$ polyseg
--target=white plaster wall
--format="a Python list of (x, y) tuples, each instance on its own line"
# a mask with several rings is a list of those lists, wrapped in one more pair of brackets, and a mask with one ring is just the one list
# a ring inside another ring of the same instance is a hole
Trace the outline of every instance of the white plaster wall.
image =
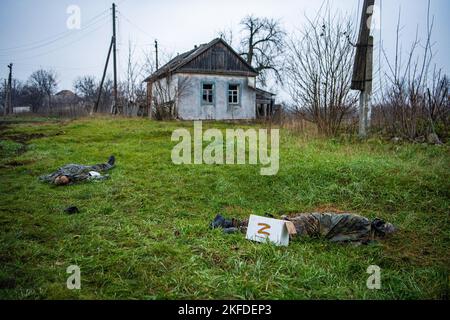
[[(185, 120), (227, 120), (256, 119), (256, 113), (255, 108), (256, 102), (256, 91), (248, 86), (248, 77), (234, 76), (203, 75), (199, 74), (178, 74), (178, 83), (180, 90), (177, 106), (179, 118)], [(203, 82), (213, 82), (215, 85), (215, 101), (214, 105), (202, 105), (201, 98), (202, 100), (201, 86)], [(228, 105), (228, 83), (237, 83), (241, 84), (241, 96), (240, 105), (232, 107)]]

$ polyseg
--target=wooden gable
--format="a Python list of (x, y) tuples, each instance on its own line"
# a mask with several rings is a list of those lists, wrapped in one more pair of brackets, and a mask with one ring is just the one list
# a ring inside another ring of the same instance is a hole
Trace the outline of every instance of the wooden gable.
[(254, 69), (249, 66), (237, 53), (221, 41), (220, 41), (209, 48), (184, 65), (178, 70), (179, 72), (196, 73), (211, 73), (236, 75), (251, 76), (255, 76), (257, 75)]

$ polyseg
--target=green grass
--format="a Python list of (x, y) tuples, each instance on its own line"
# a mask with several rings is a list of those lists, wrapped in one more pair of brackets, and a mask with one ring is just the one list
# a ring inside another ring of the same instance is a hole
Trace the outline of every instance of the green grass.
[[(348, 140), (305, 139), (281, 130), (280, 170), (277, 176), (265, 177), (259, 174), (260, 166), (211, 166), (203, 165), (175, 166), (171, 160), (171, 132), (178, 127), (192, 128), (192, 122), (153, 122), (141, 119), (99, 118), (67, 122), (11, 123), (0, 132), (0, 298), (39, 299), (371, 299), (440, 299), (448, 297), (450, 176), (449, 148), (416, 144), (395, 145), (374, 139), (365, 143)], [(287, 249), (249, 242), (241, 234), (229, 235), (207, 227), (217, 213), (244, 219), (252, 214), (270, 213), (278, 217), (283, 214), (327, 209), (347, 211), (386, 219), (401, 229), (395, 236), (376, 245), (356, 247), (328, 243), (321, 240), (294, 240)], [(92, 164), (105, 161), (111, 153), (117, 156), (117, 168), (112, 171), (110, 180), (64, 187), (55, 187), (40, 183), (37, 177), (68, 163)], [(66, 268), (73, 263), (81, 267), (82, 288), (78, 292), (66, 289)], [(370, 290), (366, 288), (367, 267), (374, 264), (382, 268), (382, 290)], [(72, 204), (80, 208), (81, 214), (68, 216), (63, 210)], [(204, 123), (204, 128), (213, 127), (225, 128), (233, 125), (221, 123)]]

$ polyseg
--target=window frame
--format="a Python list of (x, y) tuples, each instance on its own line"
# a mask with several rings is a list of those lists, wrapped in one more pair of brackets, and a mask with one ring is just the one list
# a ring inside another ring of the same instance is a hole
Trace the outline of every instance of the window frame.
[[(204, 106), (208, 106), (215, 105), (216, 101), (216, 83), (213, 81), (201, 81), (200, 90), (200, 97), (201, 105)], [(206, 101), (203, 99), (204, 93), (204, 85), (212, 85), (211, 96), (212, 94), (212, 102)]]
[[(227, 102), (228, 106), (239, 106), (241, 105), (242, 97), (242, 90), (243, 86), (241, 82), (237, 82), (233, 81), (234, 82), (228, 82), (227, 87)], [(234, 85), (238, 87), (237, 98), (238, 99), (237, 103), (234, 103), (230, 102), (230, 86), (231, 86)]]

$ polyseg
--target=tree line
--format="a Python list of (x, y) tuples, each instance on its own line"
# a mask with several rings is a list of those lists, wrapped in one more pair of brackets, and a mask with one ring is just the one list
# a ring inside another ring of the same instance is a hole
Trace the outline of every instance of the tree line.
[[(320, 134), (332, 136), (342, 133), (358, 121), (358, 95), (350, 89), (355, 48), (356, 30), (351, 17), (334, 12), (327, 5), (313, 17), (306, 17), (306, 22), (288, 35), (280, 20), (264, 17), (247, 16), (242, 19), (239, 32), (235, 35), (232, 29), (221, 30), (218, 35), (235, 48), (240, 55), (259, 72), (257, 83), (262, 88), (284, 88), (291, 100), (283, 105), (286, 118), (306, 120), (315, 124)], [(433, 22), (428, 9), (426, 37), (425, 41), (415, 40), (406, 54), (400, 50), (400, 17), (398, 22), (395, 58), (390, 58), (382, 47), (375, 83), (371, 121), (372, 131), (395, 137), (412, 140), (426, 139), (430, 134), (445, 140), (450, 135), (449, 124), (449, 78), (433, 63), (434, 49), (432, 40)], [(125, 76), (118, 89), (121, 111), (124, 115), (145, 115), (151, 112), (158, 120), (176, 115), (171, 104), (175, 97), (163, 92), (152, 110), (147, 110), (146, 89), (143, 79), (156, 70), (153, 52), (143, 52), (143, 58), (137, 58), (135, 45), (130, 42), (128, 48), (128, 62)], [(12, 96), (14, 105), (31, 105), (33, 112), (52, 111), (52, 98), (58, 85), (57, 76), (52, 70), (37, 70), (23, 83), (15, 79)], [(81, 100), (85, 112), (89, 112), (99, 97), (99, 80), (93, 76), (82, 76), (75, 80), (74, 90)], [(112, 103), (113, 81), (106, 79), (99, 101), (99, 112), (110, 112)], [(174, 53), (160, 52), (160, 61), (164, 63), (174, 58)], [(2, 97), (5, 89), (3, 84)]]

